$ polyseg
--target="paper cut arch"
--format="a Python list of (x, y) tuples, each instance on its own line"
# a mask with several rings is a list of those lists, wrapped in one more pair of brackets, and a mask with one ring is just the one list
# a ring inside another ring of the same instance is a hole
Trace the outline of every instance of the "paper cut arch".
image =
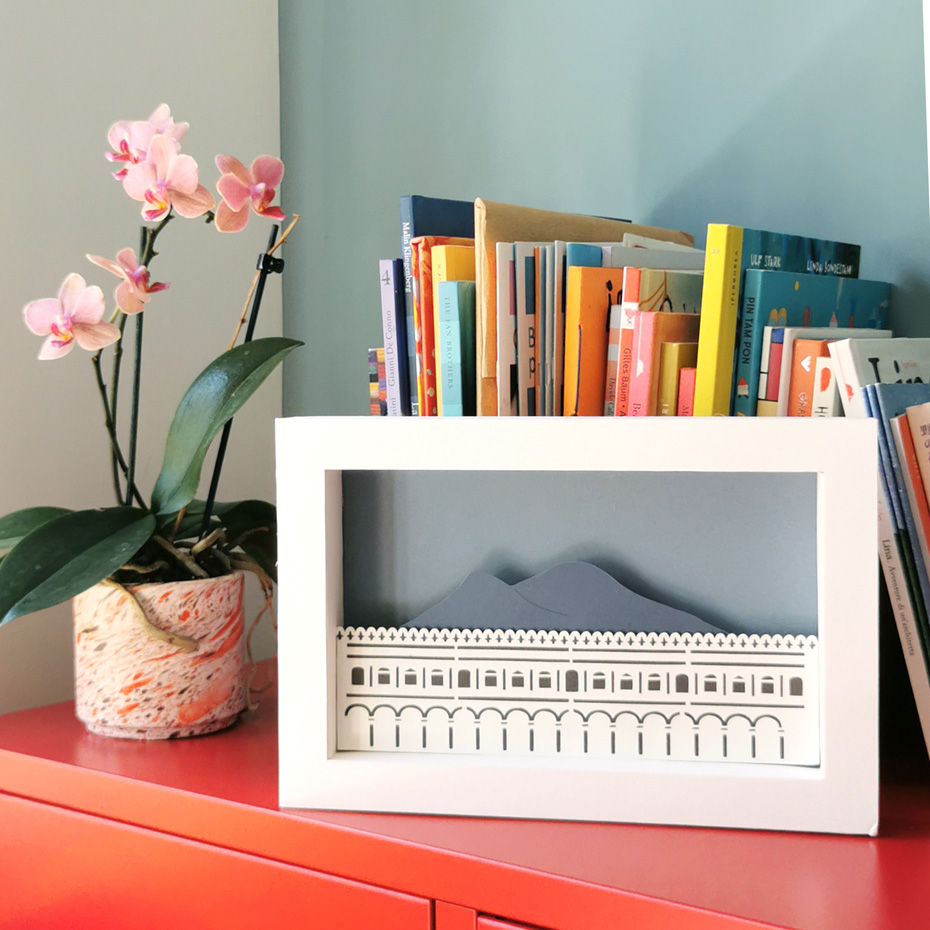
[(716, 634), (725, 632), (691, 614), (637, 594), (591, 563), (576, 561), (558, 564), (513, 586), (486, 572), (473, 572), (448, 596), (403, 625), (407, 628), (477, 630), (492, 629), (534, 631), (659, 633), (701, 633)]

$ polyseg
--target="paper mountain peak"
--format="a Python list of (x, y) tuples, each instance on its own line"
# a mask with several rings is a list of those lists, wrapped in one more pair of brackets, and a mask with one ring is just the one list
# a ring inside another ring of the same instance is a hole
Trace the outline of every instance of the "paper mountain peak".
[(497, 629), (546, 631), (722, 633), (726, 632), (693, 615), (637, 594), (591, 563), (578, 561), (561, 563), (512, 586), (485, 571), (472, 572), (451, 594), (403, 625), (410, 628), (447, 629)]

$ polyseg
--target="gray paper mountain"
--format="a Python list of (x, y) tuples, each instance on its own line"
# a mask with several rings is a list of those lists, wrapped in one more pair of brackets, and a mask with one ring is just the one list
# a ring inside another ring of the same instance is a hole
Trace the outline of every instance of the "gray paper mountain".
[(668, 632), (721, 633), (725, 632), (692, 615), (637, 594), (594, 565), (584, 562), (569, 562), (559, 564), (512, 586), (486, 572), (474, 572), (450, 595), (403, 625), (410, 628), (481, 629), (611, 632)]

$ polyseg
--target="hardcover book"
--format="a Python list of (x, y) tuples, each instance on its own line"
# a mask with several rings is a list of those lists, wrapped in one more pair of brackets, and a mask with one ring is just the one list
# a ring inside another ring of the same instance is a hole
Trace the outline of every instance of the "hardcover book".
[(678, 415), (681, 374), (683, 369), (693, 370), (696, 363), (697, 351), (697, 342), (666, 342), (661, 346), (657, 414), (661, 416), (673, 416)]
[(516, 341), (517, 393), (517, 411), (519, 416), (535, 416), (537, 409), (537, 307), (536, 290), (537, 286), (536, 253), (540, 243), (519, 241), (514, 243)]
[(930, 403), (912, 405), (907, 408), (906, 412), (914, 446), (921, 478), (928, 500), (930, 500)]
[(441, 416), (473, 416), (475, 412), (474, 353), (474, 325), (475, 287), (473, 281), (459, 280), (446, 280), (437, 285), (437, 354), (440, 360), (439, 366), (441, 387), (439, 412)]
[(742, 302), (740, 350), (737, 361), (734, 415), (752, 415), (758, 391), (764, 325), (864, 328), (883, 329), (886, 322), (890, 299), (890, 285), (886, 282), (825, 275), (792, 273), (749, 268), (745, 271)]
[(812, 416), (813, 406), (813, 395), (815, 383), (817, 360), (828, 355), (829, 339), (819, 339), (797, 338), (794, 342), (786, 412), (788, 416)]
[(728, 415), (732, 409), (732, 390), (737, 359), (749, 350), (740, 313), (742, 302), (744, 272), (749, 268), (858, 277), (860, 247), (856, 245), (721, 224), (709, 224), (707, 234), (701, 328), (695, 402), (695, 416)]
[(410, 415), (411, 411), (408, 369), (407, 337), (403, 265), (402, 259), (379, 260), (382, 321), (386, 368), (388, 416)]
[(400, 216), (407, 336), (409, 393), (411, 398), (411, 414), (418, 415), (418, 406), (416, 376), (416, 343), (413, 300), (412, 251), (411, 242), (414, 237), (425, 235), (433, 235), (474, 238), (474, 202), (454, 200), (417, 195), (406, 195), (399, 198)]
[(841, 399), (846, 416), (863, 416), (867, 413), (862, 402), (861, 389), (866, 385), (876, 383), (930, 382), (930, 338), (889, 338), (889, 331), (878, 331), (868, 334), (868, 338), (844, 339), (832, 343), (829, 349), (839, 381)]
[[(517, 416), (516, 318), (515, 313), (516, 289), (514, 250), (513, 243), (497, 243), (497, 281), (496, 298), (498, 351), (497, 383), (502, 386), (498, 396), (498, 416)], [(510, 388), (508, 397), (506, 387), (509, 383)]]
[(762, 356), (760, 370), (758, 400), (763, 401), (777, 403), (781, 367), (783, 355), (785, 326), (764, 326), (763, 331)]
[(693, 416), (694, 392), (694, 388), (696, 372), (696, 368), (692, 367), (681, 368), (679, 382), (677, 416)]
[(658, 410), (659, 374), (663, 343), (676, 343), (697, 342), (700, 323), (700, 318), (698, 314), (640, 310), (635, 315), (633, 337), (633, 371), (630, 384), (628, 416), (654, 416)]
[(622, 269), (573, 266), (568, 268), (566, 302), (564, 394), (563, 416), (603, 416), (607, 352), (607, 325), (612, 305), (620, 300), (623, 278)]
[(918, 383), (905, 384), (871, 383), (862, 388), (862, 406), (866, 414), (879, 419), (880, 486), (879, 511), (880, 532), (879, 555), (894, 613), (926, 743), (930, 752), (930, 669), (928, 665), (930, 638), (928, 623), (928, 596), (930, 592), (930, 579), (919, 550), (916, 524), (907, 499), (903, 476), (889, 421), (907, 411), (907, 407), (930, 401), (930, 385)]
[(378, 365), (378, 349), (373, 347), (368, 349), (369, 398), (370, 410), (370, 414), (374, 416), (381, 416), (381, 410), (379, 388)]
[[(474, 245), (458, 245), (446, 244), (433, 246), (431, 254), (433, 297), (434, 332), (438, 333), (438, 286), (441, 281), (474, 281), (475, 270)], [(440, 411), (442, 404), (442, 355), (438, 352), (436, 360), (437, 400)]]
[[(824, 339), (832, 341), (847, 340), (854, 342), (860, 339), (870, 340), (876, 337), (890, 339), (891, 330), (863, 330), (835, 327), (785, 327), (783, 337), (783, 351), (780, 370), (777, 397), (779, 417), (788, 415), (792, 366), (794, 355), (794, 343), (798, 338), (815, 339)], [(769, 372), (769, 383), (774, 375)]]
[(438, 416), (438, 405), (435, 360), (435, 342), (432, 275), (432, 247), (440, 245), (473, 245), (473, 240), (442, 236), (420, 236), (411, 240), (413, 296), (416, 346), (419, 411), (420, 416)]
[(571, 240), (580, 241), (603, 241), (620, 240), (626, 232), (663, 240), (670, 240), (685, 245), (693, 245), (693, 236), (682, 232), (632, 224), (624, 221), (550, 211), (499, 203), (478, 198), (475, 203), (476, 280), (477, 288), (476, 323), (478, 370), (478, 415), (495, 415), (497, 411), (496, 260), (496, 246), (498, 242)]
[[(699, 312), (700, 304), (702, 271), (694, 268), (683, 267), (696, 260), (702, 268), (703, 252), (692, 249), (661, 249), (623, 246), (623, 286), (621, 307), (612, 312), (609, 322), (609, 347), (609, 352), (605, 380), (605, 415), (626, 415), (628, 411), (632, 353), (633, 323), (635, 312), (640, 309), (654, 310), (663, 309), (684, 312)], [(607, 265), (614, 267), (619, 253)]]

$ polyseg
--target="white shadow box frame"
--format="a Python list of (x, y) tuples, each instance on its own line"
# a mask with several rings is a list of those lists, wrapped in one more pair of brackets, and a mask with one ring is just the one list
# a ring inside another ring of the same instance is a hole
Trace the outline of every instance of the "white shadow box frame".
[[(282, 807), (570, 820), (654, 823), (843, 833), (876, 834), (878, 825), (878, 704), (877, 435), (873, 421), (748, 418), (312, 418), (279, 419), (276, 432), (279, 539), (279, 802)], [(343, 471), (523, 471), (586, 472), (661, 472), (674, 482), (676, 473), (802, 473), (816, 476), (816, 565), (820, 695), (820, 765), (804, 766), (702, 761), (663, 761), (337, 750), (336, 741), (336, 634), (343, 621)]]

